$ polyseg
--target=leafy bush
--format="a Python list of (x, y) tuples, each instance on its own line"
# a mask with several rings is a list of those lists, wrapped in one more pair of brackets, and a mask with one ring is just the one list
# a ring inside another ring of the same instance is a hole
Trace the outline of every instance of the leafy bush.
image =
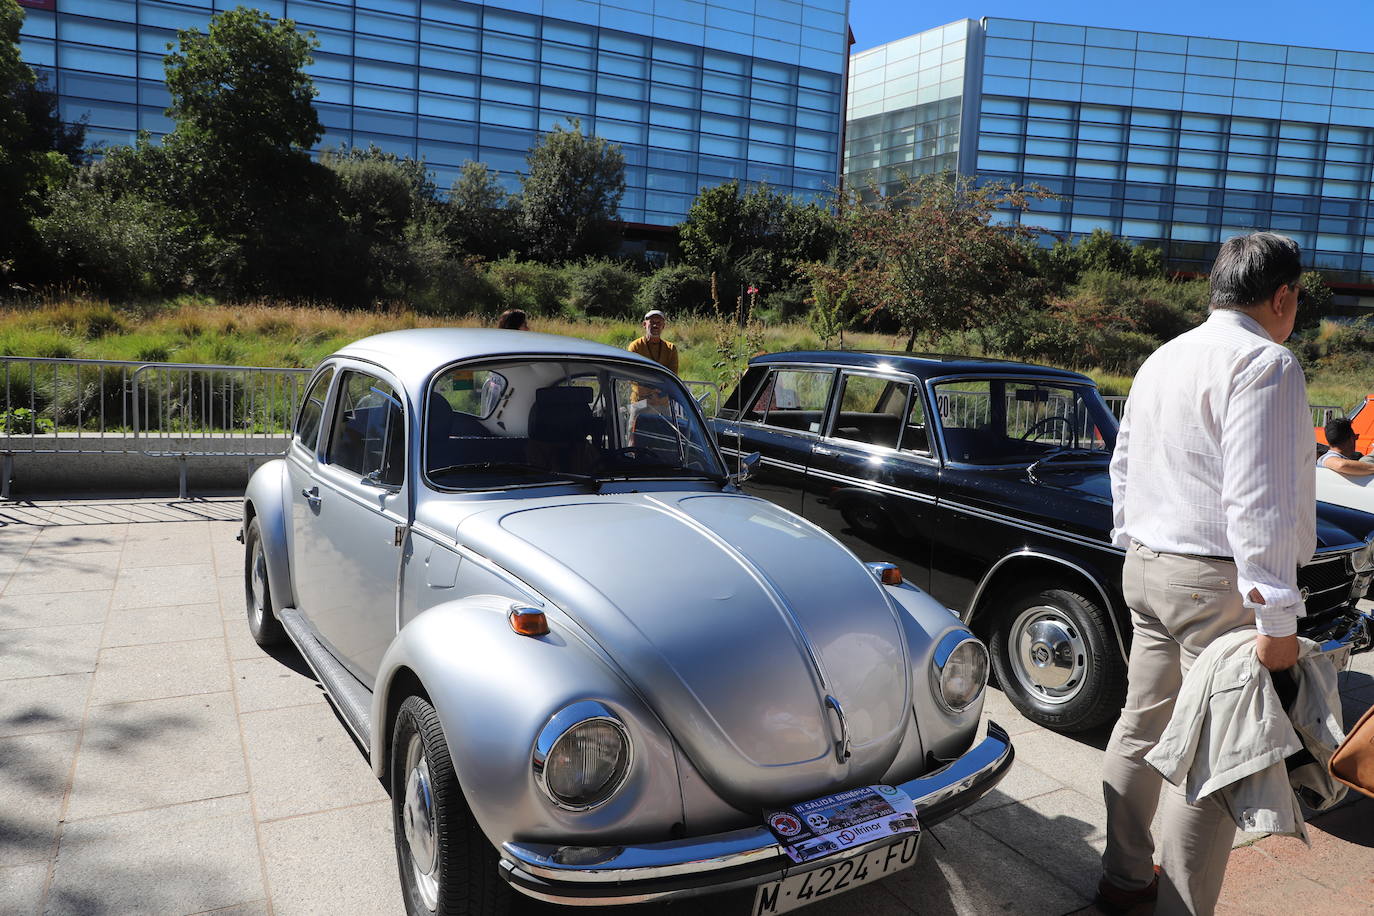
[(486, 276), (496, 293), (495, 310), (522, 309), (532, 315), (556, 315), (568, 291), (563, 272), (555, 267), (536, 262), (522, 262), (510, 256), (487, 264)]
[(53, 425), (52, 421), (46, 418), (37, 416), (34, 411), (28, 408), (13, 408), (0, 412), (0, 433), (8, 435), (29, 435), (47, 433), (52, 431)]
[(665, 312), (670, 319), (691, 314), (704, 314), (710, 311), (711, 304), (710, 278), (698, 269), (682, 263), (662, 268), (643, 280), (636, 303), (636, 311), (640, 314), (652, 309), (659, 309)]
[(35, 229), (64, 274), (81, 278), (103, 294), (116, 297), (148, 296), (181, 288), (197, 258), (196, 244), (181, 213), (163, 204), (131, 195), (116, 196), (77, 182), (53, 193), (48, 199), (51, 213), (34, 221)]
[(431, 277), (410, 295), (410, 305), (421, 314), (450, 316), (490, 313), (500, 310), (501, 292), (488, 274), (482, 268), (480, 258), (456, 258), (447, 260), (433, 269)]
[(623, 263), (608, 259), (588, 259), (580, 263), (565, 266), (564, 273), (568, 291), (567, 301), (569, 306), (578, 313), (588, 317), (635, 318), (635, 303), (643, 278)]

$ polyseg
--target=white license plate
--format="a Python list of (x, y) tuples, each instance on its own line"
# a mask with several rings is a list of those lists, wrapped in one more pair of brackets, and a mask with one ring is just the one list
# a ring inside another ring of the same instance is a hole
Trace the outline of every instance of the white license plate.
[(759, 886), (752, 911), (753, 916), (788, 912), (877, 880), (911, 865), (915, 862), (921, 834), (910, 834), (900, 841), (851, 858), (833, 861), (811, 871)]

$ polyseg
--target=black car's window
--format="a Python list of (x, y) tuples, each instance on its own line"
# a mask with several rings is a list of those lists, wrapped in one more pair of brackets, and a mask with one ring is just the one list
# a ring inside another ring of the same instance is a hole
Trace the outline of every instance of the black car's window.
[(301, 406), (294, 429), (294, 441), (313, 453), (316, 446), (330, 380), (334, 374), (334, 370), (331, 366), (318, 376), (307, 392)]
[(927, 431), (925, 411), (919, 391), (913, 391), (905, 425), (901, 436), (900, 449), (925, 454), (930, 454), (929, 435)]
[(390, 385), (377, 377), (357, 371), (347, 371), (342, 376), (331, 431), (327, 460), (330, 464), (389, 485), (400, 485), (404, 479), (405, 433), (404, 413), (398, 396)]
[(1016, 463), (1035, 460), (1050, 453), (1065, 450), (1105, 453), (1110, 449), (1103, 430), (1114, 435), (1115, 428), (1109, 412), (1094, 388), (1033, 381), (996, 380), (992, 381), (956, 381), (937, 385), (935, 390), (946, 447), (952, 460), (976, 463)]
[(807, 370), (779, 369), (772, 372), (744, 418), (768, 425), (795, 430), (819, 432), (833, 381), (833, 373), (828, 370)]
[(835, 438), (892, 448), (897, 448), (910, 385), (868, 375), (846, 374), (843, 378), (839, 408), (834, 421), (831, 434)]
[(737, 419), (740, 415), (744, 403), (756, 389), (767, 372), (767, 366), (752, 366), (747, 371), (718, 412), (718, 416), (725, 419)]

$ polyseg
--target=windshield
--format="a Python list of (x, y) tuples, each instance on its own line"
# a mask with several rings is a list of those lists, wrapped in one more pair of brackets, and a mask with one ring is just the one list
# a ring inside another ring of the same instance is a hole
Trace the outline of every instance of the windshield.
[(968, 380), (949, 381), (933, 386), (946, 453), (950, 460), (978, 464), (1017, 464), (1034, 462), (1052, 454), (1070, 451), (1087, 456), (1108, 455), (1115, 444), (1117, 422), (1094, 387), (1028, 380)]
[(558, 482), (689, 477), (724, 479), (724, 473), (693, 403), (677, 380), (662, 370), (591, 360), (514, 359), (451, 369), (439, 375), (432, 384), (426, 409), (424, 462), (427, 479), (444, 489), (482, 489)]

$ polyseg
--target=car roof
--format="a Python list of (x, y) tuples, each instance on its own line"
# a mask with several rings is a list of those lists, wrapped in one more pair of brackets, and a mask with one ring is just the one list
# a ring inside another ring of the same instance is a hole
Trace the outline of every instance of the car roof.
[(373, 362), (394, 373), (412, 395), (418, 397), (426, 381), (435, 370), (462, 360), (486, 357), (522, 356), (559, 356), (621, 359), (657, 367), (658, 363), (622, 349), (578, 338), (524, 331), (476, 328), (417, 328), (383, 333), (358, 340), (336, 351), (331, 357), (351, 357)]
[(1075, 371), (1009, 360), (946, 354), (914, 353), (901, 351), (817, 350), (800, 350), (758, 355), (750, 361), (753, 366), (777, 363), (804, 364), (810, 363), (835, 366), (867, 368), (883, 367), (908, 373), (924, 379), (953, 375), (990, 375), (1021, 374), (1092, 384), (1091, 378)]

